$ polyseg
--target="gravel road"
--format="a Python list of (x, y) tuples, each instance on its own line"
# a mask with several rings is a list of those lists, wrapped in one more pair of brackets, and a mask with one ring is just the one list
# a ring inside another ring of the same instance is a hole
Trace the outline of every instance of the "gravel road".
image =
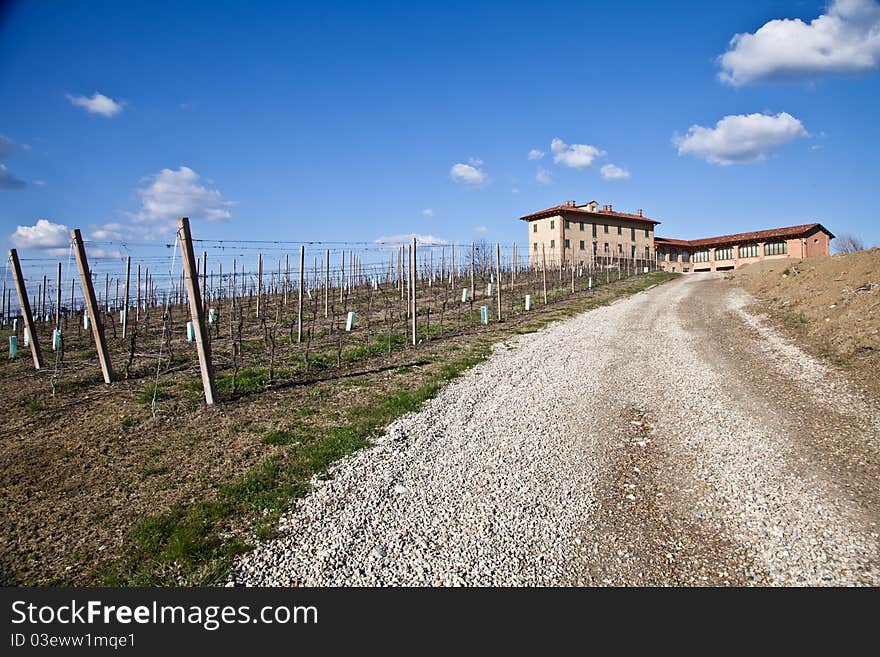
[(880, 410), (836, 374), (783, 339), (764, 319), (748, 313), (749, 296), (715, 275), (691, 275), (497, 346), (492, 357), (450, 385), (420, 411), (395, 421), (376, 445), (339, 462), (328, 479), (283, 515), (278, 536), (238, 560), (229, 585), (880, 585), (878, 537), (880, 518)]

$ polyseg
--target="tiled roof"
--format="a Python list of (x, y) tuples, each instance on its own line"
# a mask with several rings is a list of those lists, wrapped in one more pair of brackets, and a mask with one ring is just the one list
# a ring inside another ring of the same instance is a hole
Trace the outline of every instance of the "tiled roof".
[(802, 236), (818, 229), (828, 233), (833, 239), (834, 235), (819, 223), (801, 225), (749, 232), (691, 240), (681, 240), (658, 237), (654, 238), (656, 243), (680, 246), (701, 247), (751, 242), (777, 238), (793, 238)]
[(636, 214), (624, 213), (599, 209), (594, 212), (581, 207), (562, 205), (558, 205), (553, 207), (520, 217), (520, 219), (527, 221), (540, 218), (564, 213), (569, 214), (582, 215), (588, 215), (592, 217), (599, 216), (631, 220), (653, 224), (659, 224), (661, 222)]

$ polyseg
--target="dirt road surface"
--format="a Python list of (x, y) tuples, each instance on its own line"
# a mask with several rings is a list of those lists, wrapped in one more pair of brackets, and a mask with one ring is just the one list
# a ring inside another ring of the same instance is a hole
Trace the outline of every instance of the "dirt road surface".
[(418, 413), (398, 419), (376, 445), (339, 463), (311, 495), (297, 503), (282, 519), (278, 536), (240, 559), (229, 584), (286, 585), (880, 585), (878, 537), (880, 530), (880, 408), (836, 373), (803, 352), (748, 310), (752, 298), (715, 275), (691, 275), (500, 345), (490, 359), (450, 385)]

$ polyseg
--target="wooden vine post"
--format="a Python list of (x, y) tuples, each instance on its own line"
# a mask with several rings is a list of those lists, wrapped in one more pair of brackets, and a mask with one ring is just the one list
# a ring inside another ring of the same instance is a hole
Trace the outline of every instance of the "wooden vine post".
[(304, 265), (305, 245), (301, 245), (300, 249), (299, 270), (298, 302), (297, 319), (297, 341), (299, 344), (302, 340), (303, 318), (304, 275)]
[(216, 393), (210, 347), (205, 315), (196, 272), (196, 263), (193, 250), (189, 221), (186, 217), (178, 218), (178, 234), (181, 246), (181, 251), (191, 317), (195, 331), (195, 339), (206, 403), (210, 405), (215, 403)]
[(122, 336), (125, 340), (127, 333), (127, 329), (129, 322), (130, 290), (131, 262), (131, 257), (128, 255), (126, 263), (126, 275), (124, 291), (122, 326)]
[(101, 318), (86, 254), (80, 230), (75, 229), (70, 232), (72, 240), (86, 306), (101, 368), (104, 380), (108, 384), (112, 382), (113, 376), (112, 366), (109, 355), (104, 334), (103, 322)]
[(497, 303), (497, 315), (499, 323), (503, 319), (502, 315), (501, 284), (501, 273), (500, 262), (501, 258), (500, 249), (500, 243), (496, 243), (496, 281), (497, 289), (496, 287)]
[(411, 315), (412, 344), (415, 346), (417, 342), (417, 332), (416, 278), (416, 256), (417, 242), (415, 237), (413, 237), (410, 255), (411, 260), (409, 269), (410, 279)]
[(24, 321), (26, 330), (28, 331), (29, 343), (35, 369), (40, 370), (42, 365), (41, 353), (37, 333), (35, 329), (33, 317), (24, 279), (22, 273), (17, 251), (15, 248), (9, 250), (9, 258), (12, 265), (12, 271)]
[(544, 243), (542, 243), (542, 270), (543, 290), (543, 294), (544, 304), (547, 305), (547, 292), (546, 269), (546, 251)]

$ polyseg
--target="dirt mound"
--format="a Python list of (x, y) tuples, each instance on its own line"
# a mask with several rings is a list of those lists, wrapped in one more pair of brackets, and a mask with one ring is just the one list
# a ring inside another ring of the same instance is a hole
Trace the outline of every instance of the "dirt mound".
[(732, 273), (728, 278), (742, 286), (758, 299), (763, 311), (780, 322), (808, 349), (851, 371), (858, 383), (875, 392), (880, 392), (880, 383), (870, 374), (880, 369), (880, 248), (851, 254), (798, 260), (776, 260), (753, 264)]

